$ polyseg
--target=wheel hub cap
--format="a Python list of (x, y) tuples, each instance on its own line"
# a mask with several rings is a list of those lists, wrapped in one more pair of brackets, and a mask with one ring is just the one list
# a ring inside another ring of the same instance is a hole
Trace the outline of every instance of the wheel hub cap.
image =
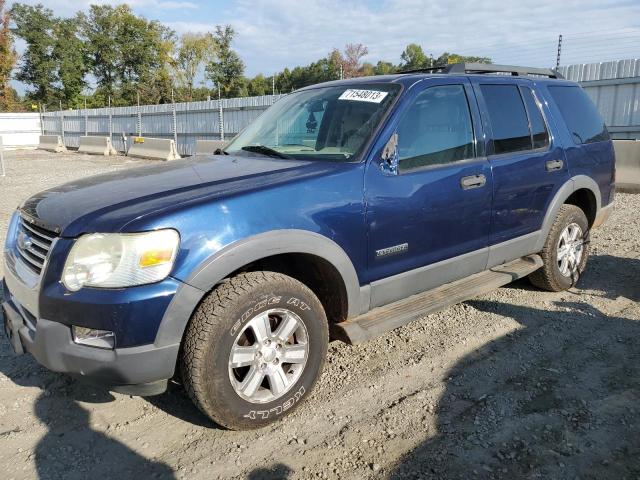
[(277, 353), (275, 348), (267, 347), (263, 347), (260, 351), (261, 355), (265, 362), (272, 362), (277, 357)]
[(236, 338), (229, 356), (229, 378), (234, 389), (241, 398), (252, 403), (267, 403), (277, 399), (289, 391), (300, 377), (305, 367), (308, 356), (308, 336), (306, 328), (299, 316), (293, 312), (285, 309), (273, 309), (258, 315), (250, 320)]

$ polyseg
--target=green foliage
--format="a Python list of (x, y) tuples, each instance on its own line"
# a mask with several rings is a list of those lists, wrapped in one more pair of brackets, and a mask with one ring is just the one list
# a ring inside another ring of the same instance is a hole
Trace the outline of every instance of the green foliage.
[(217, 26), (216, 31), (213, 36), (216, 49), (216, 57), (208, 63), (205, 70), (207, 78), (213, 82), (223, 98), (246, 95), (246, 83), (243, 77), (245, 67), (243, 62), (235, 51), (231, 47), (235, 32), (229, 24), (225, 26)]
[(0, 0), (0, 111), (7, 111), (13, 109), (17, 97), (10, 85), (11, 74), (16, 62), (16, 53), (13, 47), (12, 35), (9, 27), (10, 21), (9, 13), (5, 9), (5, 0)]
[(12, 19), (15, 25), (14, 34), (26, 41), (26, 49), (22, 56), (16, 79), (23, 82), (32, 89), (27, 96), (29, 100), (51, 105), (55, 103), (56, 95), (56, 61), (53, 56), (53, 51), (55, 43), (54, 32), (56, 21), (51, 10), (40, 5), (32, 6), (21, 4), (15, 4), (11, 10)]
[(64, 104), (74, 108), (82, 108), (84, 100), (82, 93), (86, 86), (85, 77), (88, 71), (85, 44), (77, 36), (78, 30), (74, 21), (70, 19), (62, 19), (56, 21), (53, 28), (54, 40), (52, 52), (52, 57), (57, 67), (57, 96)]
[(420, 45), (413, 43), (407, 46), (400, 56), (402, 61), (401, 68), (403, 70), (410, 70), (424, 68), (430, 66), (430, 59), (424, 52)]
[(489, 57), (467, 56), (460, 55), (458, 54), (445, 52), (433, 63), (436, 65), (443, 65), (459, 63), (491, 63), (491, 59)]
[(180, 43), (173, 64), (173, 70), (178, 88), (184, 101), (192, 101), (194, 97), (195, 80), (202, 66), (210, 62), (215, 58), (216, 50), (216, 45), (212, 33), (198, 34), (187, 33), (181, 36)]
[(113, 98), (114, 104), (135, 104), (139, 94), (141, 103), (162, 103), (171, 101), (171, 93), (172, 85), (169, 64), (175, 39), (173, 31), (156, 21), (149, 21), (133, 13), (129, 6), (121, 5), (114, 7), (106, 5), (92, 5), (88, 14), (80, 13), (76, 16), (86, 45), (91, 73), (95, 76), (100, 94)]
[(375, 67), (374, 68), (374, 74), (377, 75), (384, 75), (396, 73), (397, 67), (392, 64), (392, 63), (384, 61), (378, 61)]

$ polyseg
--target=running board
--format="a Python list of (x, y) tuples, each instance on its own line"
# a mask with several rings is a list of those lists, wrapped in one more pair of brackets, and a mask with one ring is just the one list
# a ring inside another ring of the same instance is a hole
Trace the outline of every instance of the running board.
[(519, 259), (441, 286), (409, 297), (384, 306), (375, 308), (365, 314), (337, 324), (332, 325), (332, 337), (351, 344), (360, 343), (399, 327), (419, 318), (443, 309), (447, 307), (492, 291), (500, 287), (530, 274), (542, 266), (543, 262), (539, 255), (530, 255)]

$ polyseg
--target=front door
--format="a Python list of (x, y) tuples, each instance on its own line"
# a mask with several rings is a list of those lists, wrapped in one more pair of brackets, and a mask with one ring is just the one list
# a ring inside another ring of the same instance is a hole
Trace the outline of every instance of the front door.
[(486, 267), (491, 213), (492, 185), (491, 170), (482, 145), (477, 142), (475, 133), (480, 131), (479, 116), (470, 83), (467, 79), (428, 79), (413, 87), (383, 134), (389, 137), (397, 133), (398, 170), (394, 172), (385, 168), (380, 149), (376, 149), (365, 176), (365, 191), (369, 237), (368, 280), (371, 284), (370, 308), (376, 307), (482, 270)]

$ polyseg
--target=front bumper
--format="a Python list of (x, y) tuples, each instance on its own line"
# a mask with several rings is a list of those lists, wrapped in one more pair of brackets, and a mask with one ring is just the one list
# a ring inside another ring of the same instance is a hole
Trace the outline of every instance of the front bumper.
[(109, 350), (80, 345), (73, 342), (70, 326), (44, 319), (37, 319), (35, 327), (32, 318), (21, 312), (21, 306), (12, 298), (6, 298), (2, 305), (2, 311), (4, 315), (4, 328), (14, 350), (18, 354), (28, 352), (42, 365), (52, 371), (66, 373), (105, 386), (111, 390), (140, 395), (158, 394), (166, 389), (167, 381), (173, 376), (179, 348), (179, 344), (162, 346), (150, 345)]

